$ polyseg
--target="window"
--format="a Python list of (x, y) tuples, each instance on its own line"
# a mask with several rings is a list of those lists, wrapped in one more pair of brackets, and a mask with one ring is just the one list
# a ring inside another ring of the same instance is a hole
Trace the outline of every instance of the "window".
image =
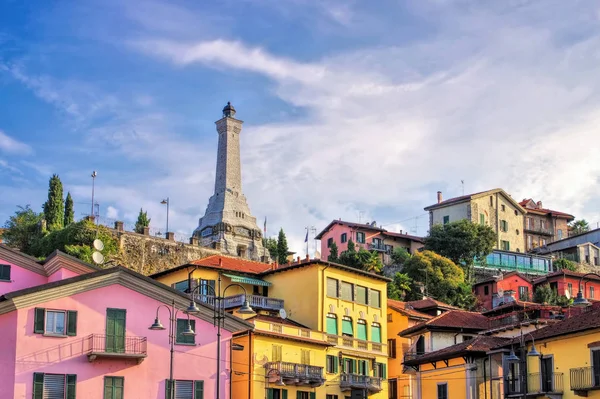
[[(184, 335), (183, 333), (188, 327), (188, 318), (184, 319), (177, 319), (177, 330), (175, 344), (182, 344), (195, 345), (195, 335)], [(191, 329), (195, 331), (195, 320), (189, 320), (189, 324)]]
[(0, 281), (9, 281), (10, 283), (11, 266), (7, 264), (0, 264)]
[(525, 219), (526, 225), (526, 229), (531, 229), (532, 227), (532, 218), (528, 217)]
[(296, 395), (296, 399), (311, 399), (311, 394), (310, 392), (302, 391), (297, 391)]
[(374, 289), (370, 290), (370, 306), (377, 307), (375, 308), (380, 308), (381, 306), (381, 294), (379, 290), (372, 290)]
[(375, 367), (374, 371), (375, 377), (386, 378), (386, 364), (380, 363), (375, 363)]
[(354, 288), (353, 284), (341, 281), (341, 299), (349, 301), (353, 301), (354, 299)]
[(354, 335), (353, 330), (352, 320), (350, 317), (344, 316), (343, 315), (342, 324), (342, 335), (344, 336), (348, 336), (352, 337)]
[(336, 298), (338, 297), (338, 293), (339, 281), (335, 279), (331, 278), (327, 278), (327, 296), (333, 297)]
[(356, 239), (357, 243), (365, 243), (365, 233), (363, 232), (357, 232), (356, 235)]
[(358, 363), (358, 374), (363, 375), (365, 376), (369, 374), (368, 369), (368, 362), (365, 360), (359, 360)]
[(568, 283), (568, 291), (571, 296), (573, 295), (573, 292), (572, 287), (573, 289), (572, 283)]
[(371, 341), (381, 343), (381, 327), (379, 323), (372, 323), (371, 332)]
[(462, 342), (466, 342), (472, 340), (473, 338), (474, 337), (470, 336), (463, 335), (462, 338)]
[(357, 292), (356, 298), (356, 302), (362, 304), (366, 305), (367, 303), (367, 287), (357, 286), (356, 289), (356, 294)]
[(59, 399), (76, 399), (76, 380), (77, 376), (73, 374), (55, 374), (33, 373), (33, 398), (36, 399), (54, 398)]
[(449, 215), (447, 215), (443, 217), (443, 223), (444, 225), (449, 223)]
[(342, 233), (341, 235), (340, 242), (342, 243), (346, 243), (347, 241), (347, 233)]
[(216, 292), (215, 289), (215, 280), (208, 280), (202, 279), (201, 278), (200, 283), (201, 288), (198, 289), (199, 294), (203, 295), (207, 295), (214, 296)]
[(508, 232), (508, 222), (506, 220), (502, 220), (501, 219), (500, 224), (501, 231), (506, 232)]
[[(175, 392), (173, 396), (177, 399), (204, 399), (204, 381), (196, 380), (197, 381), (189, 380), (173, 380)], [(166, 386), (165, 398), (171, 398), (171, 385), (169, 380), (166, 380), (165, 388)]]
[(489, 286), (485, 285), (487, 286), (484, 286), (484, 294), (485, 296), (489, 295)]
[(558, 229), (557, 231), (557, 235), (558, 239), (559, 240), (563, 238), (563, 234), (562, 229)]
[(437, 399), (448, 399), (448, 388), (447, 383), (438, 383), (437, 388)]
[(388, 339), (388, 357), (394, 359), (396, 358), (396, 339)]
[(361, 319), (357, 320), (357, 338), (363, 340), (367, 340), (367, 330), (366, 321)]
[(590, 299), (594, 299), (594, 288), (595, 287), (591, 286), (589, 288), (589, 297)]
[(337, 321), (337, 317), (335, 314), (329, 313), (327, 314), (326, 323), (326, 332), (329, 334), (337, 335), (338, 334)]
[(517, 229), (515, 230), (516, 234), (517, 235), (521, 234), (520, 233), (519, 229)]
[(388, 398), (391, 399), (396, 399), (398, 398), (398, 394), (397, 379), (390, 379), (392, 380), (388, 380), (388, 393), (389, 391)]
[(420, 335), (417, 341), (416, 348), (416, 354), (419, 355), (424, 354), (425, 352), (425, 340), (424, 336)]
[(274, 362), (278, 362), (282, 361), (282, 345), (272, 345), (272, 359), (270, 359)]
[(506, 209), (505, 205), (503, 203), (501, 206), (501, 210), (503, 213)]
[(329, 249), (332, 245), (334, 241), (333, 237), (331, 237), (327, 239), (327, 246)]
[(326, 371), (327, 373), (336, 374), (338, 371), (338, 360), (337, 356), (330, 355), (326, 355)]
[(287, 399), (288, 397), (287, 389), (268, 388), (267, 391), (267, 399)]
[(189, 292), (189, 282), (187, 279), (173, 284), (172, 283), (172, 288), (182, 292)]
[(529, 299), (528, 287), (526, 286), (519, 286), (518, 291), (519, 289), (519, 300), (524, 301), (529, 301), (530, 297)]
[(546, 227), (546, 221), (544, 220), (540, 220), (540, 227), (541, 229), (545, 229)]
[(485, 225), (485, 216), (482, 212), (479, 216), (480, 216), (480, 223), (481, 225)]
[(123, 399), (124, 391), (124, 377), (104, 377), (104, 394), (103, 399)]
[(310, 350), (301, 349), (301, 364), (308, 365), (310, 365)]
[(77, 324), (77, 311), (54, 310), (39, 308), (35, 308), (34, 313), (34, 333), (39, 334), (43, 334), (65, 336), (76, 336)]
[(540, 242), (540, 246), (545, 246), (546, 244), (546, 239), (541, 239)]
[(594, 257), (594, 265), (597, 266), (599, 265), (599, 259), (598, 257)]
[(338, 399), (338, 395), (328, 394), (326, 395), (326, 399)]
[(502, 240), (501, 243), (502, 250), (509, 251), (510, 251), (510, 242), (508, 241)]
[(354, 373), (356, 369), (355, 363), (356, 365), (356, 360), (355, 360), (348, 358), (344, 358), (343, 361), (342, 366), (343, 364), (343, 372), (346, 373)]
[(389, 313), (387, 316), (387, 320), (388, 322), (392, 322), (393, 321), (393, 317), (392, 313)]
[(528, 235), (527, 238), (527, 248), (528, 250), (532, 249), (533, 241), (533, 237), (530, 235)]

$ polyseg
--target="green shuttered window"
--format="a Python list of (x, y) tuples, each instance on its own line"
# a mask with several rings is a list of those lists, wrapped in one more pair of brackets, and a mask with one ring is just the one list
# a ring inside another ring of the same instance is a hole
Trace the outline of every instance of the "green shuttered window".
[(171, 399), (172, 395), (176, 399), (204, 399), (204, 381), (200, 380), (193, 381), (191, 380), (174, 380), (173, 383), (175, 392), (171, 393), (171, 385), (168, 379), (165, 382), (165, 399)]
[[(184, 319), (177, 319), (177, 327), (176, 344), (195, 344), (195, 335), (183, 335), (183, 332), (187, 329), (188, 323), (188, 318)], [(191, 328), (195, 331), (195, 320), (189, 320)]]
[(379, 323), (373, 323), (371, 329), (371, 341), (381, 343), (381, 327)]
[(356, 289), (356, 301), (357, 303), (366, 305), (367, 303), (367, 288), (362, 286), (357, 286)]
[(352, 320), (347, 317), (344, 317), (342, 321), (342, 334), (345, 335), (352, 336), (354, 335), (353, 331)]
[(365, 320), (358, 320), (357, 325), (357, 338), (363, 340), (367, 340), (367, 328)]
[(34, 308), (34, 334), (54, 334), (72, 336), (77, 336), (77, 311), (52, 310), (48, 310), (44, 308)]
[(336, 279), (331, 278), (327, 278), (327, 296), (337, 298), (338, 296), (338, 287), (339, 281)]
[(104, 377), (104, 395), (103, 399), (123, 399), (124, 383), (124, 377)]
[(33, 373), (33, 399), (59, 398), (72, 399), (76, 399), (76, 382), (77, 376), (73, 374), (55, 374)]
[(328, 334), (337, 335), (338, 333), (337, 321), (337, 317), (333, 314), (328, 314), (326, 320), (326, 331)]

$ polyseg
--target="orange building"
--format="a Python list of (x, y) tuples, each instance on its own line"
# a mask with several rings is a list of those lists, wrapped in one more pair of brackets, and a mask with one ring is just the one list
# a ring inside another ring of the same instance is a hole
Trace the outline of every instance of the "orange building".
[(490, 310), (512, 299), (517, 299), (521, 301), (528, 301), (532, 300), (533, 294), (533, 289), (532, 282), (524, 275), (518, 272), (514, 271), (499, 276), (490, 278), (479, 282), (473, 285), (473, 289), (474, 293), (484, 310)]

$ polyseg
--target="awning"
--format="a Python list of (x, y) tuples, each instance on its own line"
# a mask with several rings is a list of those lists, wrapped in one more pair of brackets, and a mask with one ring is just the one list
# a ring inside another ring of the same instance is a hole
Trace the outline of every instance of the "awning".
[(269, 286), (272, 284), (271, 283), (263, 280), (249, 277), (240, 276), (229, 274), (227, 274), (223, 273), (223, 275), (230, 278), (232, 282), (241, 283), (252, 285), (261, 286)]

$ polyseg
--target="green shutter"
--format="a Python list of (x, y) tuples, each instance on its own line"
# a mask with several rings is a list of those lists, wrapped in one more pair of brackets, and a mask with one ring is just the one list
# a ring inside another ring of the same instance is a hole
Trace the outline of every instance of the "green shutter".
[(381, 343), (381, 327), (379, 326), (372, 326), (372, 334), (371, 339), (374, 343), (375, 342)]
[(196, 381), (194, 381), (194, 399), (203, 399), (204, 397), (204, 390), (203, 392), (204, 385), (204, 381), (198, 380)]
[(346, 358), (342, 358), (342, 373), (347, 373), (350, 371), (346, 370), (346, 360), (347, 360)]
[(165, 399), (171, 399), (172, 397), (171, 390), (171, 382), (168, 378), (165, 382)]
[(115, 392), (114, 397), (114, 399), (123, 399), (124, 397), (124, 377), (115, 377), (113, 378), (114, 384), (114, 388), (113, 388)]
[(267, 399), (273, 399), (274, 393), (273, 395), (273, 390), (272, 388), (268, 388), (267, 391)]
[(348, 320), (342, 320), (342, 332), (343, 334), (347, 334), (351, 336), (353, 336), (353, 334), (352, 321)]
[(44, 373), (33, 373), (33, 399), (43, 399), (43, 387)]
[(282, 399), (287, 399), (288, 395), (286, 394), (288, 394), (287, 389), (282, 389), (281, 394), (282, 392)]
[(73, 374), (67, 374), (66, 377), (66, 399), (76, 399), (76, 380), (77, 376)]
[(357, 371), (357, 361), (358, 360), (354, 359), (352, 361), (352, 368), (351, 373), (356, 373)]
[(310, 392), (310, 399), (316, 399), (316, 393), (314, 392)]
[(333, 367), (333, 372), (337, 374), (338, 372), (338, 364), (339, 362), (337, 358), (334, 358)]
[(357, 338), (363, 340), (367, 340), (367, 329), (366, 325), (367, 324), (357, 323)]
[(383, 369), (382, 375), (383, 373), (382, 378), (387, 378), (387, 369), (386, 371), (387, 365), (385, 364), (386, 363), (382, 364), (382, 371)]
[(302, 393), (301, 391), (297, 391), (296, 398), (297, 399), (302, 399)]
[(34, 333), (39, 334), (43, 334), (44, 332), (45, 318), (45, 309), (43, 308), (35, 308), (34, 313)]
[(338, 334), (337, 327), (337, 318), (335, 318), (327, 317), (327, 321), (326, 330), (328, 334), (332, 334), (336, 335)]
[(77, 311), (67, 311), (67, 335), (70, 336), (76, 336), (77, 324)]
[(104, 380), (104, 399), (113, 399), (113, 384), (112, 377), (105, 377)]

